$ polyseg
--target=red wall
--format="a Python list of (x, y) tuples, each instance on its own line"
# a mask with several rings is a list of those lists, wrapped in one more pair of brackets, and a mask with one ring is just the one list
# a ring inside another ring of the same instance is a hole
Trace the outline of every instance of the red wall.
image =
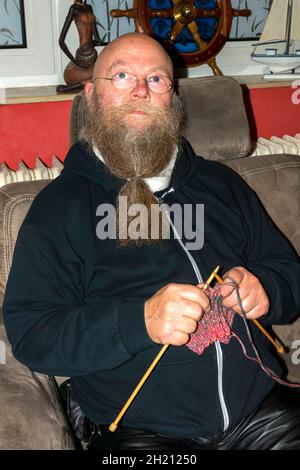
[[(54, 102), (8, 105), (0, 105), (0, 164), (5, 161), (11, 169), (16, 169), (21, 158), (30, 168), (34, 168), (36, 156), (40, 157), (45, 163), (51, 166), (51, 156), (56, 155), (63, 161), (68, 150), (69, 120), (71, 101), (58, 101)], [(286, 132), (293, 136), (300, 131), (300, 89), (293, 89), (289, 87), (266, 88), (244, 89), (244, 97), (253, 140), (260, 136), (268, 138), (272, 135), (283, 136)], [(294, 103), (291, 99), (294, 95)]]
[(244, 90), (244, 98), (251, 131), (251, 135), (254, 140), (262, 136), (269, 139), (273, 134), (281, 138), (285, 134), (289, 134), (293, 136), (297, 133), (300, 133), (300, 88), (284, 87), (274, 87), (272, 88), (256, 88), (248, 90)]
[(38, 155), (46, 165), (51, 166), (51, 158), (54, 154), (63, 160), (68, 149), (69, 117), (71, 101), (58, 101), (54, 102), (8, 105), (0, 105), (0, 165), (3, 161), (8, 164), (10, 168), (16, 170), (21, 158), (32, 169), (35, 165), (35, 160)]

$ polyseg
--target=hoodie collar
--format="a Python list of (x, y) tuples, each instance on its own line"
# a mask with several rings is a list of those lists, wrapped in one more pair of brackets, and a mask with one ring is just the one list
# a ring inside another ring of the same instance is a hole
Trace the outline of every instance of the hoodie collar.
[[(125, 181), (125, 180), (117, 177), (112, 174), (107, 167), (90, 148), (87, 143), (83, 141), (79, 141), (70, 148), (65, 160), (63, 174), (75, 173), (83, 176), (99, 184), (108, 190), (119, 192)], [(161, 194), (167, 192), (170, 188), (174, 188), (175, 190), (186, 183), (196, 169), (196, 167), (201, 159), (197, 157), (189, 143), (183, 138), (177, 150), (177, 154), (174, 154), (172, 162), (165, 170), (172, 174), (166, 175), (161, 175), (162, 179), (159, 186), (155, 186), (154, 191), (157, 196), (161, 196)]]
[[(153, 177), (143, 178), (143, 180), (151, 191), (154, 193), (166, 189), (169, 185), (171, 177), (174, 167), (177, 156), (178, 151), (178, 147), (176, 145), (175, 148), (168, 164), (159, 174)], [(98, 147), (93, 146), (93, 151), (95, 155), (99, 158), (104, 165), (106, 165), (104, 158), (101, 153), (97, 148)]]

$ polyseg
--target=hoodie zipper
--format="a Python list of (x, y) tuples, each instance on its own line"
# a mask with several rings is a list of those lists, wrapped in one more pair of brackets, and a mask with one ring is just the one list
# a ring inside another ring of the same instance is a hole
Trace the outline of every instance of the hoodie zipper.
[[(218, 376), (218, 395), (223, 417), (223, 430), (224, 432), (228, 429), (229, 425), (229, 416), (227, 407), (225, 401), (223, 390), (223, 366), (224, 362), (222, 349), (219, 341), (215, 341), (214, 346), (216, 351)], [(176, 239), (183, 250), (187, 256), (192, 266), (197, 278), (198, 283), (202, 283), (203, 279), (197, 264), (191, 254), (185, 246), (180, 237), (170, 217), (169, 212), (165, 211), (168, 220), (172, 228)], [(169, 193), (174, 191), (174, 188), (172, 188), (163, 194), (159, 200), (161, 202), (163, 202), (163, 197)]]

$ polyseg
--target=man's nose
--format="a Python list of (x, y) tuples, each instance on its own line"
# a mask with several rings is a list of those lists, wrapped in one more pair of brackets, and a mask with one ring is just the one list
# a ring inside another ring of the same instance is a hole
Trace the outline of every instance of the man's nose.
[(150, 96), (149, 87), (146, 79), (138, 79), (140, 80), (136, 80), (136, 83), (134, 88), (132, 91), (132, 96), (138, 98), (146, 98), (144, 99), (150, 98)]

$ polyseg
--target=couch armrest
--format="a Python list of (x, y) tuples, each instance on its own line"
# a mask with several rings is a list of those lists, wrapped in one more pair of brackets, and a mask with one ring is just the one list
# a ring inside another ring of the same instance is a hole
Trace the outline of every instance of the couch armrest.
[(279, 357), (284, 361), (287, 371), (287, 379), (292, 382), (300, 383), (300, 319), (299, 317), (290, 324), (284, 325), (277, 325), (272, 327), (276, 335), (284, 345), (287, 351)]
[(12, 261), (15, 244), (20, 227), (32, 202), (36, 196), (51, 180), (41, 180), (37, 181), (27, 181), (8, 184), (0, 188), (0, 257), (1, 261), (0, 266), (0, 305), (2, 305), (2, 300), (5, 292), (6, 284)]
[(0, 309), (0, 407), (1, 411), (0, 430), (0, 450), (67, 450), (76, 449), (75, 441), (67, 420), (62, 409), (57, 387), (54, 378), (41, 374), (34, 373), (15, 359), (12, 355), (2, 318), (2, 313)]
[(241, 176), (256, 193), (273, 221), (277, 226), (289, 240), (300, 256), (300, 159), (298, 155), (284, 154), (265, 155), (229, 160), (223, 163), (230, 167)]

